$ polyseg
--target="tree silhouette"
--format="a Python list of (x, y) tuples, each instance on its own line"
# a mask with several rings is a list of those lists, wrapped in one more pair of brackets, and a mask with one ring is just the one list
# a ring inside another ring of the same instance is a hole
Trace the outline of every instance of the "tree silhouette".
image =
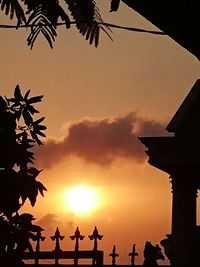
[(9, 16), (11, 20), (15, 18), (17, 20), (16, 29), (22, 25), (26, 27), (30, 27), (31, 31), (27, 39), (28, 45), (32, 48), (33, 44), (40, 33), (45, 37), (49, 44), (52, 49), (53, 47), (53, 41), (55, 41), (57, 27), (59, 22), (65, 24), (67, 30), (70, 28), (71, 22), (69, 16), (73, 18), (77, 28), (80, 33), (88, 40), (90, 44), (95, 44), (95, 46), (98, 46), (100, 30), (103, 30), (109, 37), (108, 27), (102, 25), (103, 21), (94, 0), (86, 0), (82, 1), (78, 0), (64, 0), (65, 6), (68, 10), (67, 13), (57, 0), (0, 0), (0, 5), (5, 14)]
[[(121, 2), (130, 8), (137, 12), (156, 26), (163, 31), (150, 31), (142, 29), (120, 26), (108, 23), (104, 23), (101, 17), (100, 12), (96, 4), (95, 0), (31, 0), (0, 0), (0, 7), (3, 12), (12, 19), (17, 19), (16, 28), (23, 27), (30, 28), (31, 31), (27, 39), (28, 45), (32, 48), (39, 34), (42, 34), (48, 42), (51, 48), (53, 48), (53, 43), (57, 35), (57, 26), (64, 24), (68, 30), (72, 24), (75, 24), (78, 30), (89, 42), (97, 47), (99, 42), (100, 31), (103, 31), (112, 39), (110, 35), (110, 28), (112, 27), (140, 32), (145, 32), (155, 34), (166, 34), (198, 58), (200, 60), (200, 39), (198, 35), (199, 29), (199, 24), (198, 20), (200, 7), (200, 2), (195, 0), (178, 2), (178, 0), (173, 3), (169, 1), (145, 0), (107, 0), (110, 5), (110, 11), (117, 11)], [(0, 27), (7, 28), (13, 28), (13, 25), (0, 25)]]
[(0, 180), (0, 261), (3, 266), (12, 266), (21, 262), (20, 258), (25, 249), (32, 250), (30, 239), (35, 239), (36, 233), (43, 230), (40, 226), (32, 224), (34, 217), (30, 213), (19, 214), (19, 210), (28, 199), (32, 206), (35, 206), (37, 196), (39, 192), (43, 197), (43, 191), (47, 190), (41, 182), (37, 181), (37, 177), (41, 171), (36, 168), (28, 165), (34, 163), (34, 153), (30, 150), (37, 144), (42, 145), (40, 136), (45, 137), (43, 131), (47, 127), (40, 124), (44, 120), (44, 116), (34, 121), (33, 117), (40, 112), (33, 106), (42, 100), (43, 96), (37, 96), (29, 98), (30, 90), (28, 90), (23, 97), (18, 84), (14, 91), (14, 98), (8, 98), (0, 96)]

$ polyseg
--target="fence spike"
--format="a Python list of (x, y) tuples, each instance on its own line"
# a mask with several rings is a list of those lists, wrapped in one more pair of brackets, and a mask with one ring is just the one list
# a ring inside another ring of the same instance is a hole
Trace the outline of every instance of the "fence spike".
[(112, 251), (113, 252), (108, 255), (111, 257), (112, 257), (112, 266), (115, 266), (116, 264), (116, 257), (119, 257), (119, 255), (120, 254), (116, 253), (116, 247), (114, 244)]
[(79, 244), (79, 240), (83, 240), (84, 238), (84, 236), (80, 234), (79, 228), (77, 227), (74, 233), (74, 235), (70, 236), (71, 240), (75, 240), (75, 250), (74, 265), (76, 265), (77, 267), (78, 263), (78, 258)]
[(138, 254), (136, 251), (136, 247), (135, 249), (136, 245), (137, 244), (133, 244), (132, 250), (133, 251), (129, 253), (129, 255), (131, 258), (131, 266), (135, 266), (135, 257), (139, 255)]

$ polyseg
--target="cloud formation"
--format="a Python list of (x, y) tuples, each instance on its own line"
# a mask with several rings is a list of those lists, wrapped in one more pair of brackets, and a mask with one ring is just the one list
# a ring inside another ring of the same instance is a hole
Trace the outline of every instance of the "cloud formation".
[(57, 226), (59, 221), (58, 222), (57, 215), (53, 214), (54, 213), (50, 213), (48, 214), (47, 214), (41, 218), (42, 219), (37, 220), (37, 224), (44, 228), (46, 230), (54, 231), (56, 226)]
[(151, 120), (146, 120), (133, 112), (126, 115), (127, 116), (113, 118), (99, 119), (84, 119), (78, 122), (71, 123), (68, 128), (67, 135), (60, 141), (52, 140), (48, 140), (42, 148), (41, 146), (37, 153), (37, 164), (45, 168), (51, 167), (57, 163), (58, 163), (68, 156), (73, 155), (83, 159), (87, 162), (94, 163), (100, 165), (108, 165), (112, 163), (116, 157), (120, 157), (132, 159), (138, 162), (143, 162), (145, 158), (144, 147), (138, 140), (138, 136), (152, 136), (165, 134), (164, 129), (161, 123)]
[(41, 226), (45, 231), (47, 234), (47, 232), (52, 235), (54, 234), (57, 227), (64, 229), (70, 230), (74, 229), (74, 221), (72, 220), (68, 220), (69, 217), (73, 217), (72, 216), (71, 214), (67, 214), (68, 218), (63, 217), (63, 214), (62, 217), (61, 217), (56, 214), (52, 213), (48, 213), (41, 218), (36, 221), (36, 224)]

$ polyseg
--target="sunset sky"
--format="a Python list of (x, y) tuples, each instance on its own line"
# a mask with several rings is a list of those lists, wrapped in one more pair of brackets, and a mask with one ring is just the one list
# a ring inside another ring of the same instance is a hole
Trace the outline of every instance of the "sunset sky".
[[(52, 51), (41, 37), (32, 50), (25, 44), (28, 33), (25, 29), (13, 30), (0, 29), (1, 40), (0, 45), (1, 51), (0, 94), (8, 96), (12, 95), (15, 85), (19, 84), (23, 93), (31, 88), (31, 95), (44, 95), (44, 101), (37, 106), (42, 115), (46, 117), (45, 122), (48, 128), (46, 132), (47, 137), (45, 145), (37, 149), (37, 166), (44, 170), (37, 179), (44, 183), (48, 190), (44, 198), (39, 197), (34, 209), (27, 203), (24, 210), (33, 213), (40, 225), (45, 229), (44, 233), (48, 238), (44, 243), (45, 248), (54, 248), (48, 236), (54, 233), (57, 226), (66, 237), (62, 242), (62, 249), (73, 249), (73, 242), (67, 237), (73, 234), (77, 225), (86, 239), (81, 241), (80, 248), (90, 249), (93, 245), (86, 237), (93, 232), (95, 224), (104, 238), (99, 243), (99, 249), (105, 250), (105, 263), (111, 262), (108, 256), (114, 243), (119, 254), (118, 263), (130, 263), (128, 255), (134, 243), (139, 254), (136, 263), (142, 263), (143, 258), (142, 253), (145, 241), (148, 240), (155, 244), (165, 237), (165, 234), (170, 233), (171, 223), (171, 188), (168, 175), (148, 165), (144, 146), (138, 142), (137, 136), (158, 136), (166, 134), (165, 128), (173, 115), (195, 82), (200, 76), (200, 65), (197, 59), (167, 36), (160, 36), (113, 29), (113, 43), (102, 31), (99, 48), (91, 47), (78, 33), (74, 27), (67, 31), (61, 26), (58, 31), (58, 37)], [(89, 214), (79, 215), (68, 209), (66, 202), (66, 192), (71, 186), (87, 185), (95, 189), (98, 195), (96, 208)], [(109, 0), (105, 6), (98, 0), (104, 21), (129, 26), (155, 30), (156, 28), (136, 13), (121, 3), (118, 13), (109, 13)], [(2, 24), (6, 21), (5, 17), (1, 14)]]

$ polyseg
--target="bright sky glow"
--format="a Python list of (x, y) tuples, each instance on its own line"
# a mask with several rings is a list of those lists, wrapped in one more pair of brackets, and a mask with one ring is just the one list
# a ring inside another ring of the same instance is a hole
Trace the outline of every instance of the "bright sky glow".
[(79, 186), (75, 186), (66, 191), (65, 197), (66, 197), (67, 206), (70, 210), (71, 211), (78, 214), (85, 214), (90, 212), (96, 208), (98, 203), (97, 202), (97, 193), (95, 189), (89, 186), (83, 185)]

